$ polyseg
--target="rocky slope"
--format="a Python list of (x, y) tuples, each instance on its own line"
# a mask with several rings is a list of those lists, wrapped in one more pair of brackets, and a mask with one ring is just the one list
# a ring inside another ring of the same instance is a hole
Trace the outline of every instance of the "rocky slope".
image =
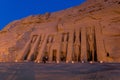
[(75, 7), (64, 10), (57, 12), (51, 13), (47, 13), (43, 15), (32, 15), (22, 19), (14, 21), (7, 25), (4, 29), (0, 31), (0, 61), (14, 61), (17, 55), (19, 55), (21, 50), (22, 50), (25, 45), (25, 44), (30, 38), (30, 34), (31, 36), (32, 32), (42, 32), (47, 33), (56, 32), (57, 30), (57, 26), (61, 23), (65, 31), (67, 28), (72, 29), (76, 26), (83, 26), (81, 27), (88, 26), (101, 26), (102, 28), (102, 32), (104, 39), (105, 47), (104, 45), (106, 52), (110, 53), (109, 54), (111, 60), (112, 58), (112, 62), (120, 62), (120, 1), (118, 0), (87, 0), (86, 2), (79, 6), (75, 6)]

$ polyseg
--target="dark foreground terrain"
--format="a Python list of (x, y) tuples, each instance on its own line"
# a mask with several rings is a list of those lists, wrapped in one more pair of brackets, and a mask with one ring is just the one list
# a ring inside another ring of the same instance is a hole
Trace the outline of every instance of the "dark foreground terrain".
[(120, 64), (118, 63), (102, 63), (104, 64), (96, 63), (91, 64), (89, 63), (73, 63), (75, 64), (68, 63), (70, 64), (62, 63), (58, 64), (54, 63), (50, 64), (49, 63), (43, 64), (42, 63), (40, 64), (29, 62), (30, 63), (25, 62), (27, 63), (0, 63), (0, 80), (120, 80)]

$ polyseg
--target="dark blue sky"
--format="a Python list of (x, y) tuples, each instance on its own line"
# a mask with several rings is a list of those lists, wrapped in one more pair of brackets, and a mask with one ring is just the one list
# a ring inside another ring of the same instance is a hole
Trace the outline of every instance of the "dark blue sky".
[(43, 14), (47, 12), (54, 12), (68, 8), (74, 6), (78, 5), (85, 1), (86, 0), (0, 0), (0, 30), (5, 26), (12, 21), (17, 20), (30, 15), (39, 14)]

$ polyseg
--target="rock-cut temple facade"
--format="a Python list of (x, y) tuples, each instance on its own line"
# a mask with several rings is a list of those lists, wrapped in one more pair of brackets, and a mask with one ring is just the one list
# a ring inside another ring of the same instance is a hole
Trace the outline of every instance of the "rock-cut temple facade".
[(85, 61), (83, 62), (92, 61), (108, 61), (109, 57), (109, 52), (108, 54), (105, 50), (105, 46), (102, 34), (101, 28), (100, 26), (94, 27), (82, 27), (75, 29), (75, 28), (73, 29), (63, 30), (62, 27), (58, 26), (57, 30), (59, 31), (55, 32), (47, 33), (33, 32), (30, 37), (30, 38), (27, 42), (19, 55), (17, 56), (16, 61), (25, 61), (23, 60), (29, 61), (42, 62), (44, 56), (48, 58), (48, 62), (58, 62), (56, 63), (62, 62), (66, 62), (66, 63), (74, 61), (75, 62), (80, 62)]

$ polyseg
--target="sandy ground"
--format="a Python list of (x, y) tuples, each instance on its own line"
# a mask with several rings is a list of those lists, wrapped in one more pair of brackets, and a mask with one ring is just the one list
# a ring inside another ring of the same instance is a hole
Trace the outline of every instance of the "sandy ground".
[(101, 64), (97, 63), (92, 64), (88, 63), (73, 63), (75, 64), (68, 63), (70, 64), (62, 63), (58, 64), (54, 63), (50, 64), (49, 63), (43, 64), (44, 63), (39, 64), (31, 62), (27, 63), (0, 63), (0, 80), (120, 80), (120, 64), (118, 63), (105, 63)]

